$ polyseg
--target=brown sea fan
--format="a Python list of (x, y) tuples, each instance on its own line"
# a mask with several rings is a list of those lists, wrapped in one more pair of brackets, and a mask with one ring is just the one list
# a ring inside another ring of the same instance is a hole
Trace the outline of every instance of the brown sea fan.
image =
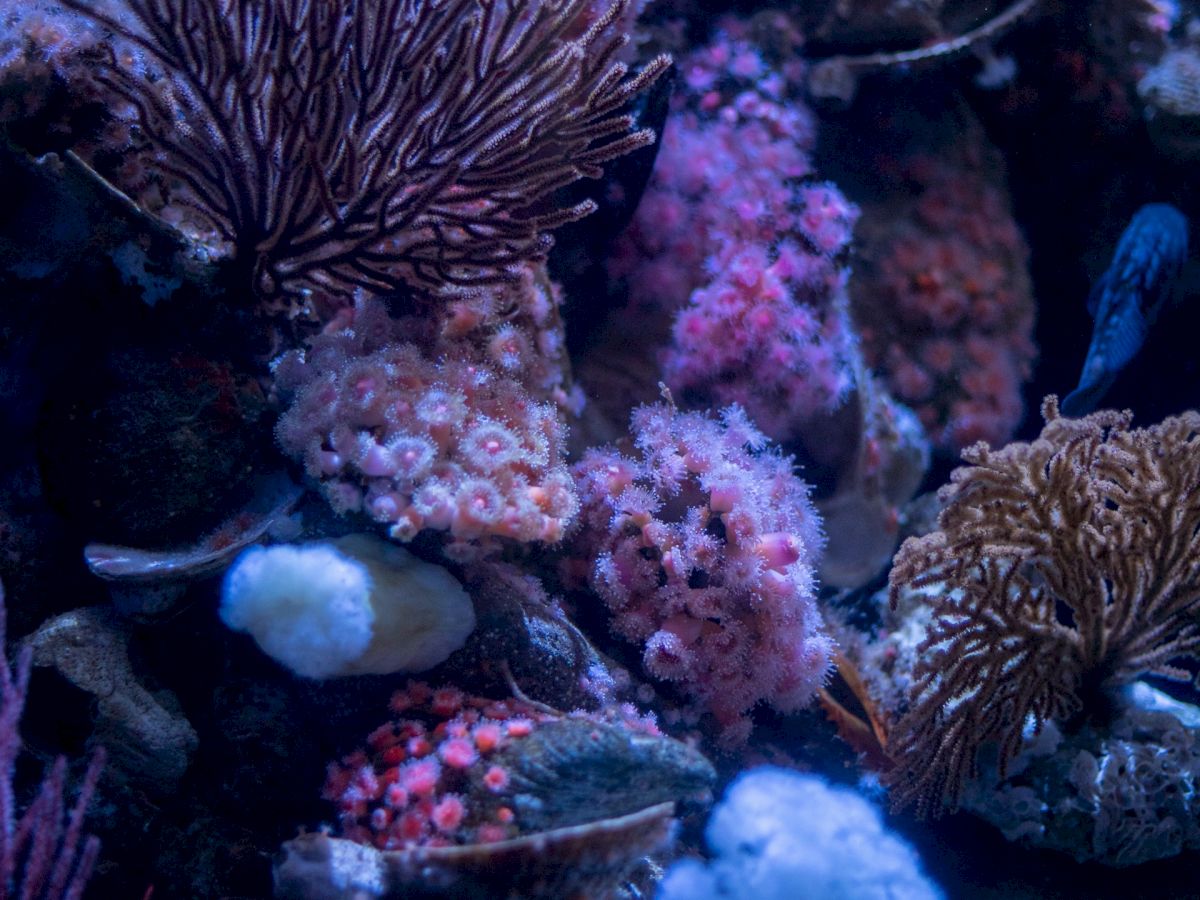
[(1046, 425), (1036, 440), (993, 451), (981, 442), (962, 454), (970, 465), (954, 471), (937, 532), (905, 541), (896, 558), (890, 581), (893, 606), (902, 590), (925, 589), (933, 609), (932, 623), (919, 651), (907, 708), (890, 734), (888, 751), (898, 764), (891, 777), (897, 807), (916, 802), (919, 814), (957, 807), (965, 781), (976, 773), (976, 752), (985, 743), (996, 744), (1001, 775), (1020, 748), (1028, 729), (1076, 715), (1102, 716), (1113, 689), (1143, 674), (1187, 679), (1171, 662), (1200, 653), (1200, 414), (1192, 411), (1145, 429), (1130, 429), (1130, 412), (1101, 411), (1080, 419), (1061, 418), (1053, 395), (1042, 404)]

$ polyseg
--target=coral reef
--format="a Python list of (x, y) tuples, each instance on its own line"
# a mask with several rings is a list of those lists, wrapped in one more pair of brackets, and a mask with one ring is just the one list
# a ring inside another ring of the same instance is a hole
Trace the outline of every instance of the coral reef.
[(457, 670), (479, 673), (498, 673), (524, 691), (528, 698), (562, 709), (595, 709), (616, 703), (631, 683), (630, 674), (599, 653), (567, 613), (561, 598), (548, 594), (540, 579), (513, 565), (489, 560), (468, 567), (462, 576), (475, 608), (476, 629), (451, 661)]
[(221, 508), (217, 498), (249, 501), (264, 467), (264, 434), (248, 422), (268, 427), (273, 417), (258, 381), (239, 371), (233, 362), (209, 357), (191, 349), (117, 347), (94, 363), (87, 382), (50, 397), (40, 424), (47, 438), (42, 468), (46, 489), (55, 500), (89, 522), (92, 539), (162, 548), (172, 546), (220, 524), (212, 512)]
[(565, 896), (586, 888), (585, 896), (606, 896), (634, 867), (640, 856), (661, 846), (675, 803), (704, 801), (715, 773), (698, 752), (663, 736), (651, 718), (641, 716), (631, 707), (613, 708), (604, 713), (563, 715), (521, 698), (496, 700), (469, 695), (454, 687), (433, 688), (422, 682), (411, 682), (392, 697), (391, 710), (401, 718), (377, 728), (368, 738), (368, 747), (330, 766), (324, 795), (338, 806), (340, 833), (359, 844), (387, 852), (379, 859), (358, 856), (346, 863), (337, 860), (347, 851), (303, 838), (286, 846), (287, 859), (275, 872), (281, 895), (338, 878), (342, 867), (395, 869), (371, 893), (392, 895), (406, 885), (461, 896), (494, 895), (497, 890), (538, 897)]
[(511, 895), (534, 900), (553, 900), (566, 896), (597, 897), (616, 896), (632, 878), (646, 882), (647, 856), (671, 843), (672, 804), (661, 804), (631, 814), (494, 843), (456, 847), (427, 847), (404, 851), (377, 851), (372, 847), (315, 833), (302, 834), (284, 845), (282, 860), (274, 867), (276, 898), (302, 900), (317, 896), (341, 896), (351, 890), (355, 897), (446, 896), (461, 900), (489, 900), (499, 888)]
[[(1169, 296), (1195, 293), (1185, 234), (1200, 205), (1193, 175), (1200, 0), (824, 0), (718, 4), (664, 0), (0, 0), (0, 564), (15, 640), (1, 647), (0, 784), (0, 895), (91, 896), (345, 898), (940, 897), (1078, 897), (1193, 896), (1200, 839), (1200, 428), (1195, 303), (1178, 303), (1171, 328), (1142, 328)], [(1080, 391), (1039, 424), (1023, 421), (1028, 401), (1080, 384)], [(1083, 380), (1084, 298), (1093, 283), (1099, 316)], [(713, 789), (727, 798), (704, 827)], [(894, 820), (871, 806), (890, 792)]]
[(106, 757), (105, 780), (111, 786), (114, 781), (133, 783), (137, 789), (160, 797), (172, 794), (184, 776), (197, 750), (198, 737), (194, 728), (179, 712), (177, 698), (163, 691), (152, 693), (139, 682), (130, 659), (130, 627), (116, 613), (100, 606), (76, 610), (48, 620), (24, 642), (31, 649), (34, 666), (51, 669), (95, 700), (96, 739), (104, 744)]
[[(1010, 78), (1015, 64), (994, 55), (991, 44), (1000, 36), (1037, 10), (1040, 0), (1015, 0), (996, 13), (992, 4), (950, 4), (951, 10), (943, 11), (941, 2), (881, 4), (887, 9), (881, 11), (878, 4), (839, 4), (824, 13), (824, 20), (816, 27), (817, 33), (848, 35), (861, 31), (863, 37), (870, 35), (879, 40), (894, 40), (902, 36), (923, 38), (923, 46), (908, 50), (829, 56), (812, 65), (808, 88), (816, 97), (848, 104), (854, 99), (860, 78), (869, 73), (890, 70), (906, 72), (941, 64), (972, 53), (982, 59), (983, 67), (975, 79), (976, 85), (994, 87)], [(962, 34), (953, 33), (956, 28), (963, 28)]]
[(930, 447), (926, 433), (911, 410), (893, 400), (876, 377), (865, 374), (865, 368), (858, 374), (856, 396), (850, 406), (857, 415), (857, 447), (848, 464), (843, 466), (833, 493), (817, 501), (828, 545), (819, 562), (818, 571), (822, 584), (839, 588), (861, 588), (889, 564), (898, 543), (905, 505), (913, 498), (930, 466)]
[(584, 403), (582, 393), (572, 384), (562, 321), (559, 311), (562, 301), (561, 287), (550, 279), (543, 265), (526, 264), (513, 269), (513, 280), (497, 285), (488, 285), (449, 300), (440, 312), (436, 344), (442, 352), (460, 353), (466, 351), (499, 373), (518, 381), (537, 399), (552, 402), (566, 413), (578, 415)]
[(170, 613), (186, 593), (188, 586), (225, 571), (242, 551), (268, 538), (282, 539), (295, 534), (295, 522), (289, 518), (304, 492), (287, 477), (267, 477), (258, 483), (256, 493), (250, 502), (215, 529), (193, 543), (164, 550), (155, 550), (93, 542), (84, 547), (83, 556), (91, 573), (107, 582), (112, 603), (122, 615), (137, 620), (154, 620)]

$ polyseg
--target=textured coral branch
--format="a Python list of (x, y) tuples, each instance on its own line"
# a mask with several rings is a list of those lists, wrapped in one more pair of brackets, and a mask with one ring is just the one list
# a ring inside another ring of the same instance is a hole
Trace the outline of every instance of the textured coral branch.
[(888, 749), (898, 763), (893, 779), (897, 806), (915, 802), (921, 814), (957, 805), (964, 783), (975, 774), (976, 752), (984, 743), (996, 744), (1001, 776), (1031, 729), (1036, 732), (1047, 721), (1103, 713), (1102, 695), (1144, 673), (1181, 677), (1171, 660), (1200, 652), (1200, 414), (1190, 412), (1147, 429), (1130, 429), (1130, 413), (1100, 412), (1079, 420), (1060, 418), (1053, 396), (1043, 406), (1046, 425), (1038, 439), (993, 451), (981, 442), (963, 453), (970, 466), (954, 471), (937, 532), (902, 545), (890, 577), (893, 603), (902, 589), (926, 589), (935, 614), (915, 668), (909, 707), (893, 730)]
[(583, 33), (570, 37), (592, 0), (342, 0), (312, 4), (303, 0), (127, 0), (104, 9), (84, 0), (64, 0), (64, 5), (111, 30), (119, 40), (99, 80), (130, 107), (151, 152), (146, 162), (173, 204), (238, 258), (261, 297), (313, 287), (341, 295), (353, 289), (434, 291), (447, 285), (472, 285), (505, 279), (515, 264), (544, 256), (551, 244), (546, 232), (593, 210), (591, 201), (555, 210), (548, 195), (580, 177), (599, 177), (601, 164), (654, 140), (652, 130), (632, 130), (632, 120), (618, 111), (670, 64), (661, 56), (633, 77), (612, 57), (627, 39), (611, 27), (628, 0), (615, 0)]

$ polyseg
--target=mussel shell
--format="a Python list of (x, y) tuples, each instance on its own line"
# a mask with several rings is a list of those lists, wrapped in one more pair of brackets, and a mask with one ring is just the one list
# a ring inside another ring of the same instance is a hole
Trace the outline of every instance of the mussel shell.
[(533, 834), (501, 842), (454, 847), (382, 851), (319, 833), (306, 833), (284, 844), (283, 857), (274, 868), (275, 897), (290, 900), (334, 900), (338, 898), (398, 897), (513, 898), (600, 898), (612, 896), (645, 855), (662, 847), (670, 839), (674, 804), (664, 802), (624, 816)]

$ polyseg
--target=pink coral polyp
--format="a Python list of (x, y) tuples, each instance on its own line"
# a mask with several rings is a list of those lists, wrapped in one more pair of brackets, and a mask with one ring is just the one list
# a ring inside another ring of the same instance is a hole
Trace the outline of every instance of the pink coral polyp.
[(569, 473), (559, 458), (565, 432), (554, 406), (533, 400), (519, 383), (474, 361), (451, 358), (436, 362), (425, 358), (415, 346), (390, 342), (390, 326), (379, 308), (364, 303), (354, 309), (354, 328), (317, 337), (308, 351), (291, 353), (275, 367), (279, 388), (294, 395), (276, 430), (282, 449), (302, 461), (340, 512), (362, 509), (388, 527), (394, 540), (409, 541), (425, 529), (449, 532), (447, 552), (459, 560), (491, 551), (500, 537), (521, 542), (558, 540), (578, 508)]
[(822, 547), (820, 523), (808, 497), (808, 487), (792, 473), (793, 460), (766, 448), (766, 441), (738, 407), (724, 410), (721, 421), (659, 405), (638, 408), (633, 417), (634, 458), (609, 450), (590, 450), (574, 469), (583, 501), (582, 528), (574, 546), (592, 565), (591, 586), (610, 608), (613, 629), (625, 639), (643, 644), (643, 664), (650, 675), (674, 682), (716, 718), (724, 743), (736, 744), (749, 734), (748, 710), (763, 701), (781, 710), (794, 710), (812, 698), (827, 671), (833, 644), (824, 633), (814, 594), (813, 571)]
[(841, 254), (847, 247), (859, 212), (831, 183), (799, 185), (798, 179), (811, 175), (810, 151), (814, 135), (811, 116), (786, 78), (772, 71), (743, 34), (718, 33), (713, 42), (682, 62), (686, 88), (675, 97), (676, 113), (665, 131), (654, 175), (629, 231), (619, 245), (611, 267), (615, 275), (627, 277), (634, 309), (657, 309), (676, 316), (670, 342), (663, 355), (663, 377), (670, 388), (692, 405), (742, 404), (770, 437), (784, 442), (798, 438), (807, 421), (836, 409), (852, 389), (855, 340), (848, 316)]

